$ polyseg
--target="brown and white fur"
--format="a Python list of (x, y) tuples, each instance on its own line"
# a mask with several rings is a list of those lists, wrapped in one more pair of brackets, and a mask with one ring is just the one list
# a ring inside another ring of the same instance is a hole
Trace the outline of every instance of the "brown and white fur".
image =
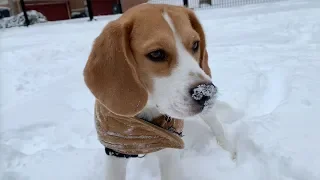
[[(203, 106), (194, 100), (190, 94), (190, 90), (200, 84), (213, 84), (211, 80), (211, 72), (208, 63), (205, 34), (199, 21), (192, 10), (179, 6), (148, 4), (141, 4), (128, 10), (119, 18), (107, 24), (95, 41), (84, 72), (85, 82), (98, 101), (105, 105), (111, 112), (124, 116), (137, 116), (147, 120), (151, 120), (163, 114), (179, 119), (185, 119), (197, 116), (206, 117)], [(181, 179), (179, 169), (176, 164), (180, 157), (176, 154), (178, 150), (166, 149), (155, 153), (159, 156), (162, 180)], [(107, 155), (106, 180), (126, 180), (126, 167), (128, 160)], [(213, 119), (204, 118), (205, 122), (215, 131), (223, 132), (221, 124)], [(214, 105), (214, 100), (205, 106), (209, 109)]]

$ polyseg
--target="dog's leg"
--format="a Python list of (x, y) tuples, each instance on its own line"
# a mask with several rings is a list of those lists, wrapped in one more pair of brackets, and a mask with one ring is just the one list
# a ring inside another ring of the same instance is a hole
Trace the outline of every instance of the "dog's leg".
[(200, 115), (200, 117), (209, 127), (214, 135), (215, 137), (216, 135), (217, 142), (220, 146), (226, 150), (227, 150), (226, 143), (226, 139), (223, 125), (220, 120), (219, 120), (215, 114), (206, 114), (204, 115)]
[(225, 150), (229, 152), (233, 160), (236, 159), (236, 153), (234, 149), (228, 140), (225, 133), (225, 129), (222, 123), (217, 116), (214, 113), (212, 114), (201, 115), (200, 117), (209, 127), (213, 133), (216, 138), (217, 144)]
[(221, 114), (222, 111), (230, 111), (230, 108), (227, 104), (217, 100), (212, 110), (211, 111), (204, 114), (201, 114), (200, 117), (209, 127), (214, 135), (215, 137), (216, 135), (217, 143), (224, 149), (230, 151), (230, 149), (231, 148), (227, 147), (227, 142), (225, 134), (225, 129), (221, 121), (221, 118), (227, 118), (225, 117), (221, 117), (220, 118), (219, 113)]
[(182, 168), (180, 165), (180, 151), (175, 149), (165, 149), (156, 153), (156, 154), (159, 159), (159, 165), (161, 177), (161, 180), (178, 180), (183, 179), (183, 173)]
[(107, 154), (106, 161), (106, 180), (125, 180), (126, 178), (126, 167), (129, 160), (130, 159), (116, 157), (114, 156), (108, 156)]
[(233, 158), (235, 155), (235, 150), (233, 146), (230, 141), (231, 141), (231, 136), (230, 132), (226, 135), (226, 130), (221, 121), (231, 123), (237, 120), (243, 116), (241, 112), (236, 110), (228, 104), (224, 102), (220, 101), (216, 101), (215, 105), (211, 111), (204, 114), (200, 115), (200, 118), (208, 125), (215, 136), (216, 136), (217, 142), (222, 148), (228, 151), (232, 154)]

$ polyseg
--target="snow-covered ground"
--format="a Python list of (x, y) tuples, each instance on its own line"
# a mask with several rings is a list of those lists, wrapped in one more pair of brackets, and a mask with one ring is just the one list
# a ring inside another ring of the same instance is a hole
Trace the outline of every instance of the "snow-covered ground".
[[(320, 2), (316, 0), (292, 0), (271, 4), (263, 4), (224, 9), (202, 10), (197, 13), (206, 31), (210, 65), (215, 83), (220, 89), (219, 100), (233, 106), (234, 110), (218, 104), (217, 111), (226, 128), (228, 141), (238, 155), (235, 160), (217, 144), (208, 127), (196, 120), (186, 122), (185, 138), (186, 149), (181, 152), (181, 165), (184, 169), (185, 180), (230, 180), (235, 179), (258, 180), (320, 180), (320, 142), (320, 96)], [(89, 22), (85, 19), (33, 25), (29, 27), (11, 28), (0, 31), (0, 120), (0, 180), (76, 180), (100, 179), (104, 177), (103, 170), (104, 150), (97, 140), (93, 122), (93, 97), (83, 83), (82, 72), (93, 41), (106, 23), (118, 16), (100, 17), (97, 21)], [(156, 157), (151, 155), (143, 159), (133, 160), (129, 163), (128, 180), (159, 180), (159, 171)]]

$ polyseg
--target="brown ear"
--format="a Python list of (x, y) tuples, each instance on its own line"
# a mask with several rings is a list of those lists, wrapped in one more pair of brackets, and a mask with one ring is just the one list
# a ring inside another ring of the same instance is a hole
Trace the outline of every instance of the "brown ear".
[(200, 22), (193, 11), (189, 9), (187, 9), (187, 11), (189, 18), (190, 22), (192, 26), (199, 35), (200, 37), (200, 58), (201, 56), (200, 62), (200, 66), (204, 71), (205, 73), (211, 77), (211, 72), (210, 68), (208, 64), (208, 54), (206, 48), (206, 41), (205, 34), (203, 30), (202, 26)]
[(137, 74), (135, 61), (130, 48), (129, 39), (132, 25), (130, 23), (120, 22), (120, 20), (116, 20), (111, 22), (105, 27), (100, 35), (96, 39), (84, 70), (84, 79), (86, 84), (95, 97), (102, 104), (110, 111), (118, 115), (132, 117), (139, 113), (147, 103), (148, 95), (146, 89), (141, 83)]
[(206, 48), (204, 52), (203, 58), (200, 62), (200, 66), (208, 76), (213, 77), (211, 76), (211, 72), (208, 62), (208, 54)]

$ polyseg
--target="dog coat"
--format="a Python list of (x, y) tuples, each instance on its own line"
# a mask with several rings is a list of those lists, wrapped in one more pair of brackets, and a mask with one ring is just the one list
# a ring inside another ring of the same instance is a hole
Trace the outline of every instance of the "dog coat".
[(183, 121), (178, 119), (172, 119), (165, 116), (161, 116), (155, 119), (150, 122), (136, 117), (125, 117), (114, 114), (96, 100), (94, 116), (95, 114), (95, 124), (99, 140), (105, 147), (113, 150), (120, 153), (131, 155), (146, 154), (158, 151), (167, 148), (184, 149), (184, 143), (181, 137), (182, 132), (183, 128)]

